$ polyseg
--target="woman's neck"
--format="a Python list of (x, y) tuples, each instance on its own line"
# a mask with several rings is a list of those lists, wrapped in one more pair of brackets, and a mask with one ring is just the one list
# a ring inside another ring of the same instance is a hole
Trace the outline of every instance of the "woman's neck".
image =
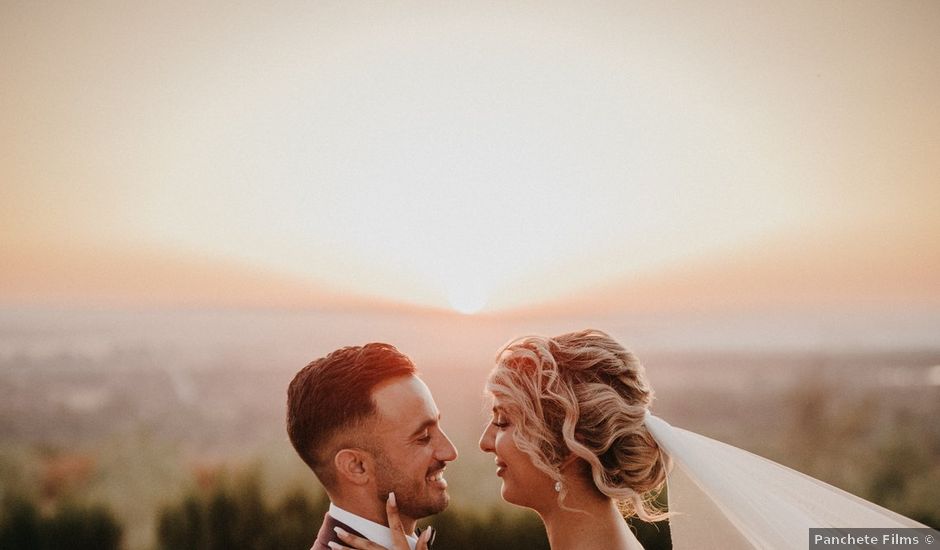
[(570, 494), (565, 500), (565, 505), (573, 510), (565, 510), (557, 506), (552, 506), (550, 510), (539, 513), (545, 525), (551, 550), (600, 549), (641, 549), (641, 547), (612, 499), (595, 497), (581, 498), (576, 495)]

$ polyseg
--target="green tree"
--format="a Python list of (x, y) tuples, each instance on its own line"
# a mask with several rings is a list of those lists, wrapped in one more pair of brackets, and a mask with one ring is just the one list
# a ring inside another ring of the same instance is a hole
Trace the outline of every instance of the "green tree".
[(20, 497), (12, 497), (4, 500), (3, 509), (0, 513), (0, 548), (7, 550), (55, 550), (67, 548), (71, 550), (116, 550), (121, 548), (123, 529), (110, 509), (102, 505), (85, 505), (74, 503), (60, 503), (53, 514), (49, 516), (43, 516), (34, 501)]
[(272, 517), (276, 519), (269, 530), (270, 538), (269, 548), (309, 548), (315, 535), (314, 529), (320, 524), (328, 506), (328, 502), (324, 499), (315, 502), (301, 488), (295, 488), (287, 493), (276, 508)]
[(266, 501), (260, 476), (253, 471), (230, 480), (223, 480), (208, 491), (192, 489), (185, 494), (179, 503), (166, 506), (159, 512), (157, 520), (157, 547), (166, 550), (217, 550), (233, 548), (252, 550), (282, 549), (287, 550), (308, 550), (328, 505), (324, 497), (316, 501), (300, 488), (291, 489), (277, 502), (270, 504)]
[(27, 499), (19, 497), (10, 497), (4, 500), (2, 515), (0, 515), (0, 548), (11, 550), (34, 550), (42, 547), (42, 528), (40, 514), (35, 504)]
[(101, 505), (84, 506), (69, 504), (64, 504), (59, 507), (55, 515), (46, 522), (46, 548), (52, 550), (68, 548), (70, 550), (101, 550), (120, 549), (123, 530), (108, 507)]

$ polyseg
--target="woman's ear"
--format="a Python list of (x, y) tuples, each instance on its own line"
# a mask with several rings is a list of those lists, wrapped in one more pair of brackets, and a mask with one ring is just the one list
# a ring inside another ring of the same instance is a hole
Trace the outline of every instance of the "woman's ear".
[(559, 467), (559, 471), (563, 472), (579, 461), (579, 457), (573, 453), (570, 453), (562, 462)]
[(369, 482), (372, 477), (374, 471), (372, 459), (370, 454), (359, 449), (353, 448), (346, 448), (339, 451), (334, 456), (334, 465), (339, 476), (356, 485), (363, 485)]

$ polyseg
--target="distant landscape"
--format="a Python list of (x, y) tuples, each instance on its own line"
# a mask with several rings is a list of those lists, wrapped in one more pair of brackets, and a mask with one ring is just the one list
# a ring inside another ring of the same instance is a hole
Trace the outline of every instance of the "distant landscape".
[[(930, 341), (938, 326), (935, 317), (924, 316), (888, 327), (906, 337), (875, 339), (861, 317), (803, 322), (797, 314), (764, 326), (740, 319), (709, 323), (707, 318), (633, 318), (626, 316), (569, 320), (471, 317), (444, 314), (235, 312), (66, 312), (27, 310), (0, 313), (0, 498), (24, 494), (49, 508), (64, 500), (107, 505), (124, 526), (123, 545), (132, 550), (155, 548), (158, 511), (223, 473), (256, 472), (271, 503), (298, 487), (316, 498), (320, 487), (290, 447), (283, 427), (285, 388), (295, 372), (312, 359), (341, 346), (384, 339), (413, 357), (443, 413), (444, 427), (461, 452), (448, 471), (453, 507), (464, 513), (512, 512), (501, 500), (491, 456), (479, 452), (476, 441), (487, 418), (482, 386), (497, 348), (510, 337), (533, 332), (553, 334), (592, 325), (608, 331), (634, 350), (645, 364), (657, 394), (654, 411), (669, 422), (761, 454), (935, 527), (940, 526), (940, 403), (940, 341)], [(318, 525), (309, 525), (310, 541)]]

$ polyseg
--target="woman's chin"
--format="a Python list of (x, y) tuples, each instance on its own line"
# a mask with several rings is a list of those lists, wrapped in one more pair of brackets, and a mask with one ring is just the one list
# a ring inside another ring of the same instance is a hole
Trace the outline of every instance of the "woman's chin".
[(523, 507), (528, 507), (511, 488), (506, 485), (508, 484), (504, 481), (501, 487), (501, 496), (504, 501), (510, 504)]
[(507, 486), (505, 479), (501, 485), (500, 494), (503, 500), (511, 504), (515, 504), (513, 498), (512, 492)]

